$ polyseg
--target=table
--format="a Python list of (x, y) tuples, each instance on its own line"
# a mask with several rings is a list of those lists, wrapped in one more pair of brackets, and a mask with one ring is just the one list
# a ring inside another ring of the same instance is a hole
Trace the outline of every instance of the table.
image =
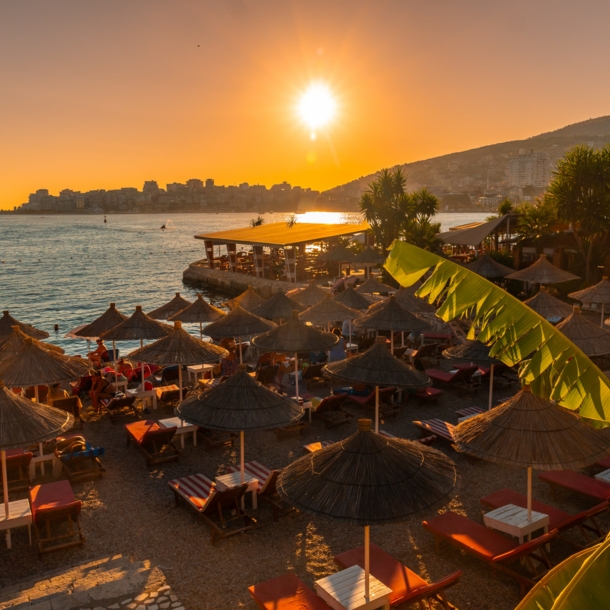
[(0, 508), (0, 531), (6, 530), (6, 540), (7, 548), (11, 550), (11, 537), (10, 530), (19, 527), (28, 526), (29, 541), (30, 545), (32, 544), (31, 533), (32, 514), (28, 498), (9, 502), (9, 515), (8, 520), (6, 517), (4, 503)]
[(178, 417), (170, 418), (159, 420), (160, 425), (167, 428), (176, 427), (176, 435), (180, 436), (181, 449), (185, 449), (185, 435), (192, 432), (193, 436), (193, 446), (197, 446), (197, 434), (198, 426), (186, 423), (186, 422)]
[(149, 398), (153, 409), (156, 410), (157, 408), (157, 394), (156, 389), (148, 390), (139, 390), (136, 389), (132, 390), (128, 390), (124, 393), (127, 395), (135, 396), (140, 399), (141, 399), (144, 404), (148, 404)]
[(213, 376), (214, 365), (208, 364), (201, 364), (197, 365), (187, 366), (187, 373), (189, 381), (190, 382), (192, 376), (194, 379), (194, 383), (197, 383), (200, 375), (203, 380), (209, 375), (210, 380)]
[(127, 392), (128, 385), (128, 381), (129, 380), (125, 379), (123, 380), (119, 380), (111, 382), (112, 387), (117, 391), (123, 391), (124, 393)]
[(356, 343), (349, 343), (349, 341), (346, 345), (346, 351), (349, 352), (353, 351), (356, 352), (358, 351), (358, 344)]
[(389, 610), (389, 596), (393, 591), (370, 574), (369, 579), (369, 596), (368, 600), (364, 597), (365, 579), (365, 571), (360, 566), (356, 565), (316, 581), (315, 584), (316, 594), (321, 598), (332, 608), (336, 610), (371, 610), (379, 608)]
[(610, 483), (610, 469), (603, 471), (595, 475), (595, 479), (602, 480), (602, 481)]
[[(241, 471), (236, 472), (216, 477), (215, 482), (217, 487), (221, 492), (241, 485)], [(252, 503), (253, 509), (257, 509), (257, 500), (258, 480), (244, 472), (244, 483), (248, 484), (246, 492), (252, 492)]]
[(528, 520), (528, 512), (526, 508), (519, 507), (515, 505), (509, 504), (484, 514), (483, 518), (486, 526), (518, 538), (520, 544), (523, 544), (525, 537), (528, 541), (532, 532), (542, 528), (545, 534), (548, 532), (549, 516), (532, 510), (531, 515), (531, 521)]

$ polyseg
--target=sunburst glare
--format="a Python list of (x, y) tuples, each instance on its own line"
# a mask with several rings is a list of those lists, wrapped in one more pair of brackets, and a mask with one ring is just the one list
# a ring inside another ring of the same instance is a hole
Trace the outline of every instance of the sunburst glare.
[(297, 107), (297, 111), (300, 118), (311, 131), (310, 137), (314, 141), (317, 137), (316, 130), (329, 124), (335, 116), (337, 108), (337, 103), (329, 87), (323, 83), (312, 83), (300, 97)]

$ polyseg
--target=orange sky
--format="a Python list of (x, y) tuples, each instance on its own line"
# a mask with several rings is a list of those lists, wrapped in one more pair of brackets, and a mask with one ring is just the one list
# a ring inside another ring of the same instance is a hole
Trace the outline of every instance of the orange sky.
[[(604, 67), (610, 51), (610, 4), (604, 1), (533, 0), (496, 3), (485, 0), (381, 0), (364, 2), (336, 0), (0, 0), (0, 208), (13, 208), (37, 188), (82, 190), (142, 185), (149, 178), (164, 184), (193, 178), (214, 178), (217, 184), (289, 182), (318, 189), (329, 188), (387, 166), (501, 141), (521, 138), (608, 113), (610, 86)], [(311, 81), (325, 81), (337, 96), (339, 107), (336, 119), (313, 144), (295, 112), (298, 95)]]

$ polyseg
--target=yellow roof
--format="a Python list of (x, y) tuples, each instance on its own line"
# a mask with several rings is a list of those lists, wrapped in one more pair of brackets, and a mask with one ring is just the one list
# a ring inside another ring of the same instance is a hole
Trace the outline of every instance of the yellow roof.
[(284, 221), (253, 227), (247, 227), (238, 229), (195, 235), (195, 239), (209, 240), (219, 243), (230, 243), (279, 247), (307, 243), (364, 232), (370, 228), (368, 223), (347, 224), (301, 223), (297, 223), (289, 229)]

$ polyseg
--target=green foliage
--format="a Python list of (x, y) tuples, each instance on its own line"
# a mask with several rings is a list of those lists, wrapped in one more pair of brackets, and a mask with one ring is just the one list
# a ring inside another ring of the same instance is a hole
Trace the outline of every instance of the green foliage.
[(265, 219), (259, 215), (256, 219), (251, 219), (250, 224), (252, 228), (263, 225), (265, 221)]
[(527, 238), (539, 239), (543, 236), (555, 232), (555, 227), (557, 220), (557, 212), (553, 200), (545, 196), (545, 198), (537, 198), (533, 204), (527, 202), (518, 207), (519, 217), (517, 226), (522, 237)]
[(579, 412), (580, 416), (601, 427), (610, 426), (610, 381), (579, 348), (544, 318), (499, 287), (464, 267), (407, 243), (396, 241), (384, 266), (402, 286), (411, 286), (428, 271), (433, 272), (416, 294), (432, 302), (440, 299), (442, 304), (436, 315), (447, 322), (457, 317), (468, 317), (473, 321), (469, 337), (491, 346), (490, 354), (510, 366), (521, 364), (519, 374), (523, 383), (531, 385), (534, 393), (557, 401), (561, 406)]
[(293, 228), (297, 223), (297, 218), (296, 214), (291, 214), (288, 218), (286, 222), (286, 227), (289, 229)]
[(377, 243), (387, 249), (395, 239), (402, 239), (426, 249), (437, 250), (440, 244), (437, 235), (440, 230), (440, 223), (432, 223), (431, 219), (438, 210), (438, 199), (425, 188), (409, 194), (406, 190), (406, 177), (401, 168), (393, 170), (384, 169), (378, 175), (375, 181), (370, 184), (368, 190), (361, 196), (360, 207), (363, 218), (369, 223)]
[(513, 212), (513, 204), (511, 200), (507, 198), (506, 198), (499, 204), (498, 211), (499, 215), (505, 215), (510, 213)]

